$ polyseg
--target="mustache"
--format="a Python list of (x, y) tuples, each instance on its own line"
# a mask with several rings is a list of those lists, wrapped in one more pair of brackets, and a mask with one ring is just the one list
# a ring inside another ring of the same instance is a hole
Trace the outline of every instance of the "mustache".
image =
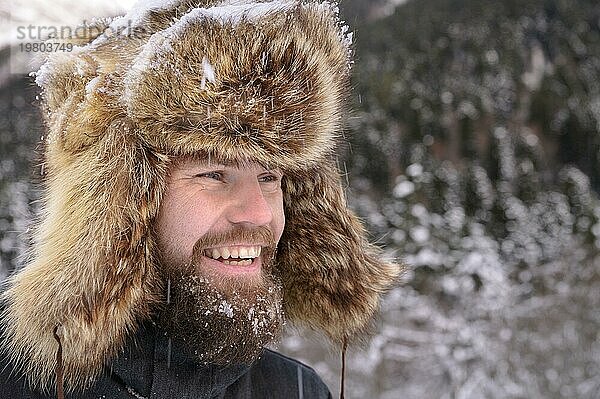
[(245, 227), (238, 226), (226, 231), (213, 233), (209, 232), (200, 237), (194, 245), (192, 258), (197, 259), (202, 256), (204, 250), (210, 248), (237, 244), (258, 245), (269, 248), (275, 248), (276, 246), (274, 235), (270, 228), (263, 226), (249, 229)]

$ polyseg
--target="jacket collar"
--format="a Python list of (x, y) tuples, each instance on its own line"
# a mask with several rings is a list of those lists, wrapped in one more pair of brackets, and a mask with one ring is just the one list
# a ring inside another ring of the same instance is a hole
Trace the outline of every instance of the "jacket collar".
[(202, 364), (186, 353), (181, 343), (174, 340), (170, 340), (168, 336), (151, 323), (147, 323), (139, 328), (138, 332), (129, 340), (124, 350), (112, 364), (111, 369), (112, 378), (121, 380), (126, 389), (135, 396), (138, 395), (145, 398), (163, 397), (190, 398), (208, 398), (221, 397), (225, 390), (240, 378), (249, 370), (251, 365), (218, 366)]

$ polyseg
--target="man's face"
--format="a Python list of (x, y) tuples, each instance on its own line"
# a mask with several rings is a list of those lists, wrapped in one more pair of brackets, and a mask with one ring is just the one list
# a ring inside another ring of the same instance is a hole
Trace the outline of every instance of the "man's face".
[(282, 234), (285, 222), (281, 185), (282, 173), (278, 170), (268, 170), (255, 162), (239, 166), (218, 164), (196, 159), (184, 159), (172, 165), (156, 225), (156, 234), (160, 251), (161, 267), (169, 290), (166, 309), (161, 314), (161, 324), (172, 336), (181, 339), (202, 361), (224, 364), (249, 362), (259, 353), (263, 346), (277, 337), (283, 323), (281, 283), (272, 275), (276, 246)]

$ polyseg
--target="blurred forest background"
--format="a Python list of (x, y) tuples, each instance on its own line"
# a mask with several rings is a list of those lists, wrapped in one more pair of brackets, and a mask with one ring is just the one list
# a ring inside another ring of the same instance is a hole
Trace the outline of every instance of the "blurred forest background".
[[(368, 225), (373, 237), (392, 255), (411, 265), (403, 284), (387, 294), (375, 334), (363, 347), (349, 352), (347, 398), (600, 398), (600, 82), (600, 2), (589, 0), (344, 0), (340, 5), (344, 18), (355, 32), (354, 113), (347, 124), (351, 144), (340, 153), (340, 165), (347, 171), (349, 200)], [(38, 143), (43, 132), (36, 104), (37, 89), (29, 77), (7, 74), (8, 46), (0, 50), (0, 274), (4, 276), (16, 267), (29, 239), (27, 233), (39, 191)], [(339, 384), (338, 353), (322, 344), (321, 337), (304, 334), (287, 336), (279, 349), (308, 362), (322, 374), (335, 393)]]

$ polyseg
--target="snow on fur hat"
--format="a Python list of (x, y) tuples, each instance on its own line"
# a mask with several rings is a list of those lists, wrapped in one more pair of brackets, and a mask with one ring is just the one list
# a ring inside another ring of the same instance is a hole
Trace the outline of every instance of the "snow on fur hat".
[(45, 150), (46, 185), (41, 216), (29, 263), (11, 279), (4, 295), (6, 308), (3, 319), (5, 349), (36, 388), (52, 387), (58, 344), (52, 334), (59, 325), (66, 386), (71, 389), (88, 386), (122, 347), (125, 338), (149, 317), (162, 296), (162, 283), (158, 276), (157, 250), (152, 225), (159, 209), (169, 164), (174, 157), (202, 154), (223, 162), (251, 160), (282, 169), (286, 224), (277, 255), (277, 267), (284, 284), (284, 307), (290, 320), (324, 332), (336, 343), (360, 335), (376, 312), (382, 292), (389, 288), (403, 268), (381, 260), (381, 251), (368, 243), (361, 223), (347, 207), (333, 152), (341, 134), (349, 86), (350, 44), (332, 3), (281, 1), (227, 4), (198, 0), (174, 0), (89, 27), (92, 36), (78, 41), (72, 53), (54, 54), (38, 73), (37, 81), (42, 87), (48, 134)]

